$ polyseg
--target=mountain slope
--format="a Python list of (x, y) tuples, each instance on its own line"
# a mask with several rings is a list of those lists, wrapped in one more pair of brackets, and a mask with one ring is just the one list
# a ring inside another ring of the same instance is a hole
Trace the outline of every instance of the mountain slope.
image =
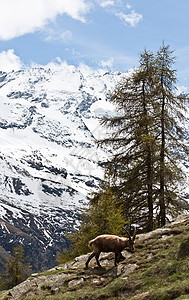
[(94, 258), (88, 269), (84, 269), (85, 263), (89, 254), (75, 258), (75, 260), (40, 274), (34, 274), (24, 282), (7, 292), (3, 292), (0, 297), (1, 300), (10, 299), (73, 299), (77, 300), (88, 299), (111, 299), (150, 300), (189, 299), (189, 215), (183, 215), (167, 226), (146, 234), (138, 235), (136, 239), (136, 250), (133, 254), (125, 253), (127, 258), (116, 267), (113, 266), (114, 262), (112, 254), (101, 254), (100, 258), (103, 268), (97, 268)]
[[(0, 259), (0, 268), (2, 268), (5, 258), (9, 256), (14, 247), (23, 244), (25, 255), (29, 257), (34, 272), (55, 266), (56, 252), (68, 246), (65, 234), (70, 232), (77, 228), (79, 223), (79, 210), (87, 200), (88, 193), (97, 188), (100, 180), (103, 176), (103, 171), (99, 166), (99, 162), (103, 161), (112, 152), (96, 148), (95, 139), (103, 138), (106, 133), (105, 129), (100, 126), (97, 117), (114, 115), (114, 107), (108, 102), (107, 93), (114, 89), (116, 82), (120, 81), (123, 75), (128, 77), (130, 73), (122, 74), (118, 72), (108, 72), (104, 70), (92, 70), (86, 66), (82, 65), (78, 68), (62, 63), (61, 65), (55, 64), (50, 64), (45, 67), (37, 66), (33, 68), (9, 73), (0, 73), (0, 192), (0, 245), (5, 255)], [(186, 132), (186, 142), (188, 144), (189, 118), (187, 113), (186, 122), (183, 126)], [(188, 158), (183, 157), (182, 164), (185, 172), (189, 171)], [(189, 194), (188, 187), (185, 192), (187, 198)]]
[(112, 113), (111, 108), (108, 112), (106, 94), (114, 88), (115, 84), (121, 77), (120, 73), (114, 73), (101, 70), (93, 71), (85, 66), (78, 68), (64, 64), (58, 65), (52, 64), (43, 68), (39, 67), (8, 73), (0, 73), (0, 139), (1, 143), (0, 154), (0, 244), (8, 254), (15, 245), (22, 244), (25, 250), (25, 255), (30, 257), (33, 269), (37, 270), (54, 266), (55, 253), (68, 245), (64, 234), (71, 231), (78, 226), (78, 210), (86, 201), (88, 192), (96, 188), (103, 173), (98, 164), (107, 154), (101, 150), (96, 151), (95, 138), (100, 138), (103, 134), (96, 117)]

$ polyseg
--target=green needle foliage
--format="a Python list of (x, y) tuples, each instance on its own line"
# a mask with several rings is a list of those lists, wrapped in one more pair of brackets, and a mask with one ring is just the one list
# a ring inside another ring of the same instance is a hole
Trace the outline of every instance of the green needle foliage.
[(0, 279), (0, 289), (9, 289), (15, 286), (23, 281), (29, 276), (30, 270), (30, 266), (29, 264), (25, 262), (23, 247), (19, 246), (20, 247), (16, 247), (13, 249), (13, 253), (11, 257), (5, 264), (5, 269), (3, 273), (1, 274)]
[(117, 204), (118, 202), (110, 187), (106, 188), (98, 193), (93, 194), (90, 202), (88, 207), (83, 211), (81, 225), (80, 230), (75, 233), (68, 235), (67, 237), (71, 244), (68, 250), (64, 250), (63, 253), (59, 253), (57, 259), (58, 263), (62, 263), (84, 253), (88, 253), (90, 249), (89, 250), (88, 244), (90, 240), (101, 234), (110, 234), (121, 235), (125, 221), (122, 211), (122, 207)]
[(110, 134), (104, 139), (98, 142), (100, 146), (112, 148), (113, 154), (106, 166), (106, 172), (108, 176), (113, 178), (114, 186), (112, 187), (124, 209), (125, 218), (132, 224), (135, 223), (141, 226), (143, 230), (149, 231), (158, 226), (164, 226), (169, 216), (174, 216), (186, 208), (186, 203), (180, 193), (179, 188), (184, 182), (184, 175), (180, 166), (180, 161), (181, 155), (188, 153), (188, 149), (183, 144), (184, 133), (181, 125), (184, 121), (185, 105), (185, 101), (189, 99), (184, 95), (177, 95), (177, 90), (175, 86), (176, 80), (176, 72), (172, 67), (175, 60), (168, 46), (163, 43), (159, 50), (155, 54), (145, 50), (141, 55), (138, 68), (134, 70), (131, 76), (123, 78), (110, 95), (110, 102), (114, 104), (117, 112), (116, 116), (102, 119), (101, 123), (109, 130)]

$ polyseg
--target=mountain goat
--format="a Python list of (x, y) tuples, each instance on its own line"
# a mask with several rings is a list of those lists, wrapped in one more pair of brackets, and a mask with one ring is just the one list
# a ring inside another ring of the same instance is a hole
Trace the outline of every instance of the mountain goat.
[(128, 235), (129, 238), (120, 237), (113, 235), (100, 235), (98, 236), (94, 239), (89, 242), (89, 246), (93, 246), (93, 251), (91, 255), (89, 257), (86, 263), (86, 268), (88, 268), (88, 265), (91, 259), (95, 256), (96, 260), (98, 266), (101, 267), (101, 266), (98, 259), (101, 252), (114, 252), (115, 254), (115, 266), (116, 266), (118, 262), (124, 258), (121, 253), (124, 249), (129, 251), (130, 252), (134, 252), (134, 244), (136, 233), (136, 227), (134, 230), (133, 237), (131, 237), (129, 233), (126, 231)]

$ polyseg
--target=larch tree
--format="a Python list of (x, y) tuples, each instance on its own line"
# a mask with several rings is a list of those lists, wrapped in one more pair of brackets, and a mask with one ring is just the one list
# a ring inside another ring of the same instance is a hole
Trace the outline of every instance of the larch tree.
[(118, 84), (116, 88), (110, 96), (110, 101), (115, 105), (117, 113), (115, 117), (102, 119), (102, 124), (111, 130), (111, 135), (98, 143), (101, 145), (109, 145), (113, 148), (114, 154), (112, 160), (110, 160), (106, 171), (112, 176), (116, 178), (114, 189), (119, 196), (120, 201), (124, 206), (125, 217), (132, 223), (138, 223), (148, 231), (153, 229), (153, 184), (155, 179), (153, 169), (156, 152), (156, 137), (153, 111), (152, 95), (154, 87), (154, 58), (153, 54), (145, 50), (143, 54), (141, 54), (140, 65), (138, 69), (134, 70), (132, 74), (125, 78)]
[(175, 58), (173, 55), (173, 51), (170, 50), (170, 46), (167, 46), (163, 43), (156, 55), (156, 74), (157, 80), (155, 100), (156, 106), (156, 117), (159, 123), (160, 132), (159, 133), (159, 176), (159, 226), (164, 226), (166, 223), (166, 215), (173, 215), (178, 213), (182, 208), (183, 200), (179, 195), (179, 183), (184, 181), (184, 176), (179, 161), (182, 153), (188, 154), (188, 150), (183, 142), (184, 134), (182, 124), (185, 119), (184, 113), (185, 111), (185, 102), (189, 98), (185, 95), (178, 95), (176, 87), (176, 70), (172, 68), (175, 62)]
[(114, 104), (116, 109), (117, 114), (113, 117), (109, 118), (104, 118), (101, 123), (111, 131), (111, 134), (104, 139), (99, 141), (99, 145), (106, 146), (111, 146), (114, 152), (107, 165), (106, 172), (114, 178), (115, 185), (113, 189), (119, 197), (120, 201), (125, 207), (125, 216), (132, 224), (136, 223), (141, 226), (144, 230), (149, 231), (158, 226), (163, 226), (166, 221), (166, 215), (174, 215), (182, 206), (184, 200), (181, 201), (178, 188), (179, 183), (184, 177), (179, 166), (179, 158), (177, 154), (182, 150), (187, 151), (182, 141), (184, 135), (179, 123), (184, 117), (184, 100), (188, 97), (176, 95), (176, 89), (174, 85), (176, 81), (175, 72), (171, 67), (174, 62), (174, 58), (168, 46), (163, 45), (156, 54), (151, 53), (145, 50), (141, 55), (139, 68), (135, 69), (132, 74), (121, 81), (110, 96), (110, 102)]

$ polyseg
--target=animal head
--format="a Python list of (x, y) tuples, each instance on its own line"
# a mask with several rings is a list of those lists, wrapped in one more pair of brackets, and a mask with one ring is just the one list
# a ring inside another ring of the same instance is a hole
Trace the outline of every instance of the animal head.
[(132, 238), (130, 234), (125, 228), (125, 230), (127, 234), (129, 239), (128, 240), (127, 245), (125, 249), (130, 252), (134, 252), (135, 248), (134, 247), (134, 243), (136, 235), (136, 228), (135, 226), (134, 231)]

